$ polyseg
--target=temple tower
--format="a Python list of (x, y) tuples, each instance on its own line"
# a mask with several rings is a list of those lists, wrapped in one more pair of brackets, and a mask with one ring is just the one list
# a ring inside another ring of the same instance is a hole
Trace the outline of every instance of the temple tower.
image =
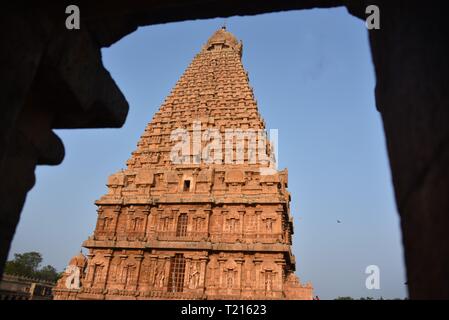
[[(313, 299), (311, 284), (302, 285), (294, 274), (295, 260), (291, 252), (292, 218), (290, 214), (287, 170), (279, 171), (273, 167), (273, 149), (265, 135), (265, 126), (241, 61), (242, 44), (230, 33), (223, 28), (214, 33), (193, 60), (147, 126), (127, 164), (127, 168), (110, 176), (107, 184), (109, 191), (97, 201), (98, 217), (94, 233), (82, 245), (89, 250), (86, 261), (79, 256), (71, 261), (66, 273), (60, 280), (54, 292), (55, 299)], [(79, 270), (80, 284), (75, 283), (74, 270)]]

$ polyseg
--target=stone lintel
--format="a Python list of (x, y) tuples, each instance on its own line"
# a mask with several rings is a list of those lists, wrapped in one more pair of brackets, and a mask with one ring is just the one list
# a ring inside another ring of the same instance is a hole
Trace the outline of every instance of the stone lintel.
[(169, 199), (169, 197), (163, 198), (154, 198), (150, 197), (143, 199), (125, 199), (127, 198), (119, 199), (110, 199), (105, 197), (105, 198), (100, 199), (95, 202), (96, 205), (118, 205), (116, 204), (131, 205), (166, 204), (183, 204), (188, 203), (197, 204), (201, 203), (220, 204), (240, 204), (251, 205), (255, 203), (260, 204), (285, 204), (286, 201), (278, 199), (269, 198), (263, 199), (245, 198), (237, 200), (233, 200), (225, 197), (216, 197), (212, 198), (206, 197), (198, 198), (200, 197), (189, 197), (182, 198), (176, 197), (176, 199)]
[(285, 244), (252, 244), (230, 243), (193, 242), (183, 241), (160, 241), (154, 240), (146, 242), (117, 241), (99, 240), (87, 240), (83, 242), (83, 247), (90, 248), (112, 248), (110, 247), (128, 249), (150, 249), (154, 248), (161, 249), (203, 250), (224, 251), (243, 251), (266, 252), (285, 252), (291, 255), (289, 245)]

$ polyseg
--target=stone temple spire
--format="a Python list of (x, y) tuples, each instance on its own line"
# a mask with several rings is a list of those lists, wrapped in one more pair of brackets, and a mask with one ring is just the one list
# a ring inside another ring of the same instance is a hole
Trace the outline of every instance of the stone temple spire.
[(127, 168), (110, 176), (107, 183), (109, 192), (96, 201), (98, 216), (94, 233), (82, 244), (89, 250), (86, 263), (81, 266), (73, 265), (67, 270), (78, 270), (80, 286), (64, 287), (77, 274), (67, 275), (58, 284), (54, 292), (55, 299), (313, 299), (312, 285), (302, 284), (294, 274), (296, 263), (291, 251), (293, 225), (290, 213), (290, 194), (287, 190), (288, 170), (276, 171), (266, 175), (262, 169), (269, 167), (271, 148), (264, 137), (265, 125), (259, 113), (252, 89), (241, 61), (242, 43), (224, 27), (212, 35), (194, 58), (143, 132), (135, 150), (127, 162)]
[(138, 147), (127, 163), (130, 169), (149, 167), (171, 166), (170, 152), (176, 142), (170, 139), (170, 133), (174, 130), (181, 128), (188, 130), (193, 130), (193, 121), (201, 122), (202, 133), (209, 128), (215, 128), (220, 130), (233, 129), (246, 129), (261, 130), (265, 129), (265, 124), (259, 113), (252, 88), (250, 87), (248, 75), (241, 62), (242, 45), (233, 34), (221, 28), (211, 36), (201, 50), (194, 58), (152, 119), (138, 143)]
[(210, 50), (225, 49), (229, 48), (237, 52), (241, 58), (242, 50), (242, 43), (238, 41), (236, 37), (231, 33), (227, 31), (225, 26), (218, 30), (210, 37), (205, 46), (202, 50)]

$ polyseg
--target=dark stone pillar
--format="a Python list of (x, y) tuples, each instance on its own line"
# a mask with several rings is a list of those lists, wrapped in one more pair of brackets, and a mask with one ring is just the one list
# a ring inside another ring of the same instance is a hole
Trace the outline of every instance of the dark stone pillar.
[(391, 168), (397, 206), (400, 213), (410, 298), (415, 299), (427, 298), (449, 299), (449, 55), (447, 17), (442, 2), (438, 1), (423, 2), (419, 1), (379, 1), (381, 10), (381, 30), (370, 31), (371, 50), (377, 78), (376, 93), (376, 105), (382, 116)]

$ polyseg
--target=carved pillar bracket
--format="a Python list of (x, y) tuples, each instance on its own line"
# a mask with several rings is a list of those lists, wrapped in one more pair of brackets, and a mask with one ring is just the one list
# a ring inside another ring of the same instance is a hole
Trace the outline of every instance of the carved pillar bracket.
[[(105, 275), (104, 278), (103, 286), (103, 290), (106, 290), (107, 287), (107, 283), (109, 275), (109, 271), (112, 258), (113, 257), (112, 252), (109, 252), (103, 255), (106, 261)], [(113, 250), (108, 250), (111, 251)]]
[(142, 252), (134, 257), (134, 259), (137, 261), (136, 274), (134, 288), (137, 292), (139, 284), (140, 280), (140, 275), (142, 262), (144, 258), (143, 252)]
[(208, 258), (206, 257), (200, 257), (200, 278), (199, 285), (202, 290), (203, 293), (205, 289), (206, 267), (206, 264), (208, 260)]

